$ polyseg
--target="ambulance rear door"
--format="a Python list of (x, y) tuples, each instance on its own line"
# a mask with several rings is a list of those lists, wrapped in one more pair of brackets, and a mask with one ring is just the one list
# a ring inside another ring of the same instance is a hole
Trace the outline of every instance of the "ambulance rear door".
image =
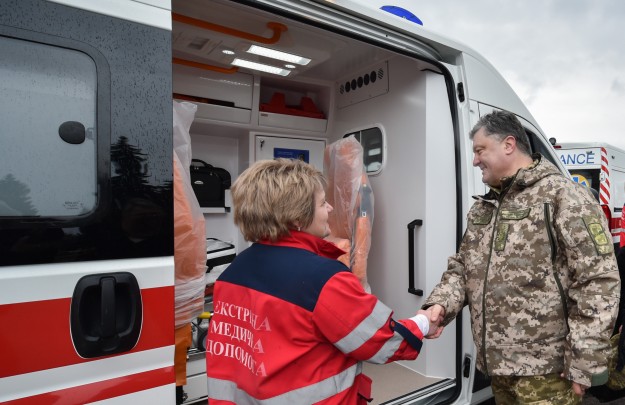
[(600, 191), (601, 175), (601, 152), (600, 148), (568, 148), (564, 147), (555, 149), (561, 161), (569, 171), (574, 181), (583, 185), (594, 189), (598, 192)]

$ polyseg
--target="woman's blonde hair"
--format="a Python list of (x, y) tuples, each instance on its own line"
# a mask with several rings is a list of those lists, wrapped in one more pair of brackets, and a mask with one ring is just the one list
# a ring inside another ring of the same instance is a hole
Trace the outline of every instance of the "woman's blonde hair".
[(300, 160), (296, 160), (279, 158), (274, 160), (264, 160), (256, 162), (242, 173), (233, 184), (231, 190), (234, 209), (234, 221), (247, 241), (257, 241), (263, 239), (274, 241), (289, 234), (290, 230), (299, 227), (305, 228), (310, 225), (314, 219), (315, 207), (315, 194), (325, 189), (326, 181), (322, 173), (314, 167)]

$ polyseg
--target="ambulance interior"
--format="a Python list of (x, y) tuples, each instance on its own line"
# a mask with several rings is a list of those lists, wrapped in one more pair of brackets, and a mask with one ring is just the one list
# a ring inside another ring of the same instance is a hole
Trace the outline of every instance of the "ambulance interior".
[[(173, 0), (172, 6), (173, 99), (192, 102), (198, 106), (191, 132), (193, 158), (230, 171), (233, 181), (253, 161), (304, 152), (308, 161), (323, 171), (323, 152), (326, 145), (354, 133), (363, 145), (366, 167), (375, 198), (374, 218), (368, 264), (368, 277), (372, 292), (394, 311), (397, 319), (413, 316), (446, 268), (446, 257), (455, 251), (456, 197), (453, 124), (447, 83), (438, 66), (333, 30), (324, 29), (322, 20), (311, 26), (309, 20), (297, 19), (227, 1), (203, 1)], [(374, 404), (402, 397), (445, 395), (455, 384), (458, 366), (455, 322), (449, 325), (441, 338), (427, 341), (418, 359), (383, 365), (366, 365), (365, 373), (373, 379)], [(202, 208), (206, 222), (206, 236), (233, 244), (238, 253), (248, 246), (234, 225), (227, 190), (225, 207)], [(301, 56), (282, 62), (263, 48)], [(408, 292), (409, 271), (413, 273), (414, 289), (424, 291), (423, 297)], [(414, 263), (409, 263), (409, 240), (413, 240)], [(267, 68), (258, 64), (272, 66), (273, 73), (258, 70)], [(261, 55), (251, 53), (255, 48)]]

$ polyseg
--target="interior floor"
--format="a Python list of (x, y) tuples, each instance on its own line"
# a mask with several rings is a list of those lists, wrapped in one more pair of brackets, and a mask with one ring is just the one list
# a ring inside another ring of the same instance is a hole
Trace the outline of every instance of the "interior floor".
[(426, 377), (407, 368), (398, 363), (392, 363), (380, 365), (367, 363), (364, 363), (363, 372), (373, 380), (372, 391), (373, 401), (369, 403), (372, 405), (381, 404), (391, 400), (397, 398), (398, 393), (407, 393), (412, 392), (440, 381), (440, 379)]

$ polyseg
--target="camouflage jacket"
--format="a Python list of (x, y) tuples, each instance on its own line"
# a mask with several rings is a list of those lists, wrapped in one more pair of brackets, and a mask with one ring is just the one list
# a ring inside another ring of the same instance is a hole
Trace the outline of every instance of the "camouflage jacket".
[(490, 192), (477, 198), (468, 215), (466, 231), (457, 254), (449, 258), (447, 270), (422, 307), (440, 304), (446, 309), (444, 325), (452, 321), (465, 305), (469, 306), (474, 340), (477, 350), (477, 368), (489, 375), (539, 375), (564, 372), (567, 379), (586, 385), (600, 385), (607, 381), (607, 358), (612, 330), (618, 311), (620, 283), (611, 237), (605, 215), (589, 191), (561, 175), (554, 165), (536, 154), (537, 165), (519, 170), (513, 178), (507, 179), (501, 193)]

